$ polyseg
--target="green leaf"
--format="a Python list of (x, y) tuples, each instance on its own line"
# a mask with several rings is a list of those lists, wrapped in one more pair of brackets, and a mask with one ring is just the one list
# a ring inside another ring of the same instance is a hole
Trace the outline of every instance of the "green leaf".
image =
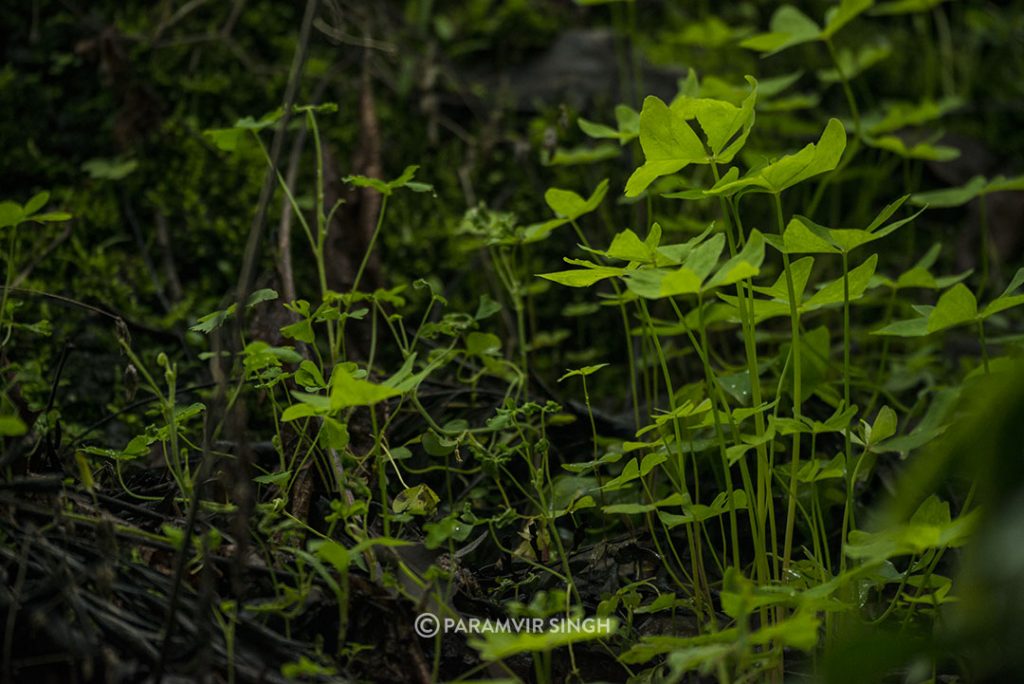
[(686, 266), (682, 266), (675, 270), (663, 269), (649, 269), (630, 271), (625, 278), (626, 285), (628, 290), (644, 298), (655, 299), (691, 294), (697, 294), (701, 289), (702, 277)]
[(281, 333), (286, 337), (300, 341), (311, 345), (315, 340), (315, 335), (312, 326), (312, 322), (307, 317), (297, 322), (284, 326), (280, 329)]
[(1024, 175), (1008, 179), (1001, 176), (995, 178), (991, 181), (987, 181), (985, 177), (980, 175), (974, 177), (962, 186), (914, 194), (911, 198), (911, 202), (920, 206), (927, 206), (933, 208), (941, 208), (961, 206), (980, 196), (986, 195), (994, 192), (1024, 190)]
[(588, 198), (584, 199), (578, 194), (570, 190), (555, 188), (548, 189), (545, 194), (545, 200), (548, 205), (559, 217), (572, 221), (596, 209), (607, 194), (609, 180), (602, 180)]
[(607, 514), (636, 515), (646, 513), (657, 509), (657, 505), (653, 504), (626, 503), (624, 504), (618, 504), (602, 506), (601, 511)]
[(493, 334), (475, 331), (469, 333), (466, 338), (466, 351), (468, 355), (481, 357), (488, 356), (493, 356), (501, 352), (502, 344), (500, 338)]
[(428, 192), (434, 188), (428, 184), (411, 182), (420, 166), (416, 165), (409, 165), (403, 171), (398, 178), (387, 181), (360, 175), (351, 175), (343, 178), (343, 182), (359, 187), (369, 187), (386, 196), (390, 196), (396, 189), (405, 188), (417, 192)]
[(64, 212), (47, 212), (43, 213), (38, 213), (26, 217), (26, 220), (42, 223), (61, 222), (69, 220), (74, 217), (70, 213)]
[(868, 446), (874, 446), (888, 439), (896, 434), (898, 423), (898, 419), (894, 410), (887, 406), (883, 406), (877, 415), (869, 431), (866, 433)]
[(718, 233), (713, 235), (708, 239), (692, 248), (683, 262), (683, 266), (697, 275), (702, 283), (709, 276), (714, 269), (724, 248), (726, 240), (724, 233)]
[(893, 322), (879, 329), (871, 332), (873, 334), (906, 337), (919, 337), (929, 334), (927, 316), (915, 319), (910, 319)]
[(972, 292), (961, 283), (957, 283), (943, 294), (934, 307), (915, 307), (921, 315), (917, 318), (894, 322), (878, 330), (871, 334), (911, 337), (923, 336), (964, 324), (983, 320), (987, 315), (991, 315), (987, 310), (979, 315), (976, 298)]
[[(790, 269), (793, 282), (794, 292), (797, 302), (801, 302), (814, 262), (813, 257), (805, 257), (792, 262)], [(755, 286), (755, 291), (765, 294), (784, 304), (789, 304), (788, 288), (785, 273), (779, 275), (772, 287), (761, 287)]]
[(922, 503), (909, 522), (890, 526), (883, 530), (874, 533), (858, 530), (851, 531), (845, 549), (846, 554), (852, 558), (877, 562), (895, 557), (923, 553), (930, 550), (961, 546), (966, 542), (979, 519), (980, 510), (976, 509), (953, 520), (949, 512), (949, 504), (933, 495)]
[(520, 632), (504, 631), (484, 632), (483, 638), (476, 637), (470, 638), (469, 644), (480, 653), (481, 660), (490, 661), (501, 660), (522, 653), (545, 652), (571, 644), (589, 640), (604, 638), (613, 635), (618, 627), (618, 620), (614, 618), (602, 618), (586, 629), (574, 622), (562, 622), (550, 631), (541, 633), (524, 631)]
[(337, 420), (329, 416), (323, 416), (323, 422), (322, 429), (320, 433), (320, 443), (322, 447), (339, 451), (344, 449), (350, 444), (350, 438), (347, 424)]
[(586, 266), (586, 268), (543, 274), (538, 274), (538, 276), (565, 286), (574, 287), (588, 287), (604, 279), (625, 274), (627, 269), (595, 265), (591, 263), (578, 260), (566, 259), (566, 262)]
[(729, 181), (724, 178), (707, 193), (719, 195), (730, 195), (747, 188), (777, 194), (809, 178), (835, 169), (846, 147), (846, 135), (844, 127), (838, 119), (831, 118), (817, 143), (810, 143), (798, 152), (784, 157), (748, 174), (739, 180)]
[(612, 139), (621, 140), (619, 131), (606, 125), (593, 122), (582, 117), (577, 118), (577, 126), (589, 137), (596, 139)]
[(883, 226), (882, 225), (909, 197), (905, 196), (886, 206), (866, 229), (834, 229), (821, 226), (802, 216), (795, 216), (787, 226), (782, 239), (787, 253), (848, 253), (857, 248), (886, 236), (917, 218), (924, 208), (910, 216)]
[[(866, 290), (877, 265), (878, 255), (873, 253), (864, 263), (850, 270), (847, 277), (850, 302), (861, 298)], [(809, 312), (830, 305), (842, 303), (844, 299), (844, 279), (840, 277), (824, 286), (800, 306), (802, 311)]]
[[(949, 97), (938, 100), (927, 98), (918, 102), (893, 101), (887, 102), (881, 112), (873, 112), (864, 116), (864, 124), (869, 136), (876, 136), (888, 133), (893, 133), (909, 127), (922, 126), (927, 123), (935, 121), (964, 104), (962, 99), (955, 97)], [(932, 143), (941, 136), (941, 132), (936, 132), (927, 140)]]
[(1002, 311), (1012, 308), (1024, 303), (1024, 295), (1013, 295), (1024, 283), (1024, 268), (1020, 268), (1016, 273), (1014, 277), (1002, 294), (987, 305), (981, 314), (981, 318), (986, 319), (991, 316)]
[(614, 491), (620, 489), (627, 484), (638, 479), (640, 475), (639, 461), (634, 457), (624, 466), (622, 471), (618, 476), (607, 482), (601, 488), (606, 491)]
[(906, 159), (912, 159), (941, 162), (950, 161), (958, 158), (961, 154), (957, 148), (935, 144), (931, 141), (918, 142), (910, 146), (901, 138), (895, 135), (886, 135), (877, 137), (866, 135), (862, 138), (867, 145), (880, 149), (886, 150)]
[(424, 524), (424, 530), (428, 533), (423, 545), (428, 549), (437, 549), (450, 539), (460, 542), (465, 541), (472, 533), (473, 525), (463, 522), (454, 515), (449, 515), (437, 522), (429, 522)]
[(888, 58), (893, 52), (892, 46), (885, 40), (882, 42), (860, 46), (856, 51), (846, 48), (840, 49), (837, 54), (840, 69), (835, 67), (818, 70), (816, 74), (821, 83), (830, 84), (841, 83), (844, 78), (848, 80), (854, 78), (880, 62)]
[(428, 485), (421, 483), (400, 492), (394, 499), (392, 503), (392, 508), (395, 513), (407, 513), (420, 516), (431, 515), (436, 511), (440, 498)]
[(601, 363), (603, 364), (592, 365), (577, 369), (569, 370), (557, 380), (560, 382), (570, 377), (579, 376), (584, 377), (588, 376), (609, 365), (608, 363)]
[(50, 196), (50, 193), (46, 191), (42, 191), (28, 200), (23, 209), (24, 214), (27, 216), (34, 214), (44, 207), (49, 200)]
[(276, 300), (279, 296), (277, 291), (269, 288), (265, 288), (254, 291), (248, 298), (246, 302), (246, 308), (251, 308), (263, 302)]
[(0, 228), (15, 226), (23, 221), (25, 214), (23, 208), (17, 203), (9, 200), (0, 202)]
[(620, 145), (625, 145), (639, 136), (640, 124), (640, 113), (630, 107), (621, 104), (616, 106), (614, 110), (617, 125), (615, 129), (605, 125), (595, 123), (581, 117), (577, 119), (578, 126), (589, 137), (597, 139), (617, 139)]
[(0, 202), (0, 229), (17, 225), (27, 221), (34, 221), (40, 223), (59, 222), (68, 220), (72, 218), (71, 214), (64, 212), (35, 213), (49, 201), (50, 196), (49, 192), (43, 191), (30, 198), (24, 207), (13, 201), (6, 201)]
[(13, 414), (8, 414), (4, 415), (0, 415), (0, 436), (5, 437), (10, 437), (24, 435), (27, 431), (27, 425), (17, 416)]
[(286, 422), (300, 418), (327, 414), (331, 409), (331, 405), (330, 398), (326, 396), (297, 391), (293, 391), (292, 395), (299, 403), (289, 406), (282, 415), (281, 421)]
[(138, 162), (133, 159), (114, 158), (114, 159), (95, 158), (84, 162), (81, 167), (91, 178), (99, 180), (108, 180), (115, 181), (124, 179), (138, 168)]
[(203, 131), (203, 135), (218, 149), (224, 152), (232, 153), (236, 152), (248, 142), (250, 135), (247, 131), (236, 128), (222, 128), (218, 129), (208, 129)]
[(764, 238), (760, 231), (753, 229), (742, 250), (724, 264), (704, 287), (704, 290), (709, 290), (715, 287), (730, 285), (759, 274), (764, 257)]
[(972, 322), (976, 319), (978, 312), (976, 296), (963, 284), (958, 284), (947, 291), (940, 298), (929, 316), (927, 330), (928, 334), (956, 326), (965, 323)]
[(353, 378), (347, 370), (337, 366), (331, 378), (330, 406), (333, 411), (355, 406), (371, 406), (393, 397), (401, 395), (402, 392), (394, 388), (383, 385), (374, 384), (366, 380)]
[(740, 43), (741, 47), (764, 53), (768, 56), (798, 45), (818, 40), (821, 35), (821, 28), (811, 19), (798, 9), (790, 5), (783, 5), (774, 12), (769, 22), (769, 31), (749, 38)]
[(874, 4), (874, 0), (842, 0), (839, 6), (830, 10), (826, 14), (825, 26), (820, 37), (824, 40), (828, 40), (844, 26), (860, 14), (867, 10)]
[(744, 145), (754, 122), (754, 109), (757, 98), (757, 82), (751, 75), (746, 77), (750, 90), (739, 107), (725, 100), (680, 96), (670, 106), (671, 112), (680, 114), (687, 120), (695, 118), (706, 137), (707, 146), (711, 151), (711, 155), (704, 154), (702, 161), (728, 163)]
[(207, 334), (220, 327), (235, 311), (235, 305), (231, 305), (225, 310), (212, 312), (203, 316), (198, 319), (196, 324), (192, 325), (189, 329), (196, 332)]
[(583, 248), (593, 253), (609, 258), (626, 261), (654, 264), (658, 261), (658, 254), (655, 247), (640, 239), (635, 232), (630, 229), (626, 229), (615, 235), (607, 251)]
[(291, 476), (291, 470), (287, 470), (254, 477), (253, 481), (259, 484), (265, 484), (282, 485), (288, 482), (288, 481)]
[(681, 113), (672, 111), (666, 103), (655, 96), (648, 96), (644, 101), (640, 117), (640, 140), (646, 162), (634, 172), (626, 183), (625, 193), (628, 198), (637, 196), (659, 177), (676, 173), (690, 164), (704, 160), (706, 156), (704, 145)]
[(499, 312), (502, 308), (501, 304), (485, 293), (480, 295), (477, 311), (474, 315), (474, 319), (478, 321), (484, 320)]
[(745, 509), (748, 505), (746, 494), (743, 490), (735, 490), (730, 497), (728, 492), (721, 492), (710, 505), (688, 503), (683, 505), (684, 515), (678, 515), (659, 511), (659, 516), (664, 524), (670, 529), (682, 524), (694, 522), (702, 522), (712, 518), (720, 516), (728, 512), (733, 508), (738, 509)]

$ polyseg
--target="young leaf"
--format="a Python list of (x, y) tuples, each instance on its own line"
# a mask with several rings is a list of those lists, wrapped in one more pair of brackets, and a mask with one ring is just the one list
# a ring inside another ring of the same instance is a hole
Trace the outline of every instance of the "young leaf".
[(644, 298), (654, 299), (700, 293), (703, 277), (684, 265), (675, 270), (663, 269), (647, 269), (631, 271), (626, 274), (626, 284), (628, 290)]
[[(809, 312), (829, 305), (838, 304), (844, 302), (844, 285), (843, 278), (841, 277), (828, 283), (801, 305), (801, 310)], [(878, 255), (873, 253), (864, 263), (850, 270), (847, 277), (849, 292), (849, 299), (853, 301), (862, 297), (869, 283), (877, 265)]]
[(548, 205), (559, 217), (569, 221), (575, 220), (580, 217), (595, 210), (600, 204), (607, 193), (609, 181), (606, 179), (601, 181), (590, 196), (586, 200), (573, 191), (556, 188), (549, 188), (545, 194), (545, 200)]
[(824, 29), (815, 22), (793, 6), (785, 5), (776, 10), (770, 21), (768, 33), (759, 34), (742, 42), (740, 46), (764, 53), (769, 56), (795, 46), (814, 41), (828, 41), (844, 26), (873, 5), (874, 0), (841, 0), (839, 5), (826, 12)]
[(753, 229), (746, 243), (741, 251), (726, 262), (704, 286), (705, 291), (716, 287), (730, 285), (759, 274), (764, 257), (764, 238), (760, 231)]
[(578, 369), (567, 370), (565, 374), (558, 379), (559, 383), (570, 377), (579, 376), (584, 377), (588, 376), (609, 365), (608, 363), (604, 363), (600, 364), (588, 366)]
[(396, 513), (408, 513), (412, 515), (423, 516), (432, 515), (437, 509), (440, 498), (428, 485), (421, 483), (400, 492), (392, 501), (392, 510)]
[(483, 638), (477, 637), (470, 638), (469, 645), (478, 651), (482, 660), (487, 661), (501, 660), (520, 653), (547, 652), (560, 647), (583, 641), (608, 637), (617, 630), (618, 622), (616, 618), (606, 618), (595, 623), (597, 627), (584, 629), (571, 622), (566, 622), (547, 632), (515, 632), (507, 631), (483, 632)]
[(832, 170), (837, 166), (846, 146), (846, 135), (844, 127), (838, 119), (831, 118), (817, 143), (810, 143), (798, 152), (779, 159), (758, 170), (749, 173), (741, 179), (728, 182), (724, 178), (707, 193), (718, 195), (731, 195), (739, 191), (748, 189), (777, 194), (809, 178)]
[(911, 337), (924, 336), (959, 325), (979, 320), (976, 297), (962, 283), (958, 283), (941, 296), (935, 307), (915, 307), (921, 315), (916, 318), (893, 322), (882, 328), (872, 332), (872, 334)]
[(974, 177), (962, 186), (914, 194), (911, 198), (912, 203), (921, 206), (927, 205), (932, 208), (941, 208), (961, 206), (980, 196), (996, 192), (1018, 190), (1024, 190), (1024, 175), (1007, 179), (1003, 176), (999, 176), (989, 181), (984, 177), (979, 175)]
[(574, 263), (588, 266), (584, 268), (544, 274), (538, 274), (538, 276), (568, 287), (588, 287), (602, 280), (626, 273), (626, 269), (596, 265), (576, 260), (565, 259), (569, 263)]
[(370, 406), (402, 394), (399, 390), (383, 385), (378, 385), (362, 379), (355, 379), (344, 367), (338, 366), (332, 376), (330, 399), (330, 409), (334, 411), (355, 406)]
[(617, 124), (616, 130), (606, 125), (595, 123), (581, 117), (577, 119), (578, 126), (589, 137), (597, 139), (613, 139), (618, 140), (620, 145), (625, 145), (638, 137), (640, 129), (640, 113), (630, 107), (621, 104), (616, 106), (614, 111)]
[(981, 315), (982, 318), (987, 318), (997, 313), (1017, 306), (1024, 303), (1024, 295), (1013, 295), (1024, 283), (1024, 268), (1020, 268), (1017, 272), (1011, 282), (999, 297), (992, 301), (986, 306)]
[(671, 110), (682, 115), (687, 120), (695, 118), (705, 135), (708, 147), (711, 151), (711, 155), (704, 154), (704, 161), (728, 163), (744, 145), (754, 122), (754, 109), (757, 98), (757, 80), (747, 75), (746, 79), (750, 86), (750, 91), (738, 107), (727, 101), (709, 98), (679, 97), (671, 105)]
[(822, 30), (817, 23), (796, 8), (790, 5), (783, 5), (774, 12), (769, 23), (769, 31), (749, 38), (739, 43), (743, 47), (763, 53), (769, 56), (798, 45), (818, 40)]
[(828, 40), (844, 26), (873, 5), (875, 0), (842, 0), (839, 6), (830, 10), (826, 14), (825, 26), (820, 37), (824, 40)]
[(644, 101), (640, 117), (640, 139), (646, 162), (634, 172), (626, 183), (625, 193), (628, 198), (637, 196), (659, 177), (676, 173), (690, 164), (704, 160), (706, 155), (704, 145), (681, 113), (672, 111), (666, 103), (655, 96), (648, 96)]
[(405, 188), (415, 192), (429, 192), (433, 190), (433, 185), (411, 181), (419, 167), (418, 165), (408, 165), (397, 179), (387, 181), (360, 175), (350, 175), (343, 178), (344, 182), (360, 187), (368, 187), (376, 190), (386, 196), (390, 196), (396, 189)]
[(657, 254), (649, 244), (643, 241), (629, 228), (615, 235), (607, 251), (602, 254), (610, 258), (627, 261), (650, 263), (657, 263)]
[(933, 144), (939, 136), (935, 136), (931, 139), (908, 145), (904, 139), (896, 135), (885, 135), (876, 137), (871, 135), (866, 135), (862, 138), (867, 145), (880, 149), (886, 150), (906, 159), (911, 159), (940, 162), (950, 161), (956, 159), (960, 156), (960, 151), (953, 147)]
[(958, 284), (943, 294), (932, 311), (928, 319), (927, 333), (931, 333), (946, 329), (975, 320), (978, 313), (976, 296), (964, 284)]

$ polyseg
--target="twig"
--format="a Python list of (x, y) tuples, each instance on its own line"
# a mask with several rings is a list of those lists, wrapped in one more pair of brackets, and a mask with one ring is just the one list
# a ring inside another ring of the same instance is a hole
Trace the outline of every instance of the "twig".
[(270, 166), (266, 173), (257, 206), (247, 239), (242, 266), (235, 296), (239, 311), (238, 321), (240, 329), (244, 303), (249, 293), (251, 286), (255, 264), (267, 210), (277, 182), (277, 169), (288, 125), (290, 121), (299, 83), (304, 67), (311, 26), (318, 0), (307, 0), (298, 42), (285, 92), (283, 104), (283, 115), (276, 128), (269, 152)]
[[(314, 15), (318, 5), (317, 0), (307, 0), (298, 40), (283, 100), (283, 115), (275, 131), (269, 154), (269, 164), (247, 240), (239, 279), (234, 294), (237, 312), (230, 341), (232, 347), (242, 340), (245, 327), (245, 303), (251, 288), (268, 206), (277, 182), (278, 164), (302, 75)], [(236, 542), (238, 550), (237, 563), (232, 574), (232, 582), (237, 590), (241, 590), (243, 565), (248, 543), (247, 533), (248, 523), (254, 503), (249, 475), (251, 456), (246, 440), (246, 414), (244, 402), (234, 402), (229, 399), (228, 378), (221, 365), (221, 351), (224, 347), (222, 334), (216, 334), (213, 339), (214, 355), (211, 371), (218, 383), (217, 403), (224, 408), (224, 425), (239, 446), (233, 474), (232, 495), (237, 506), (235, 520)]]
[(161, 258), (164, 275), (170, 294), (171, 300), (175, 302), (180, 301), (183, 295), (183, 289), (176, 270), (168, 228), (166, 216), (158, 210), (155, 215), (156, 233), (157, 243), (161, 250)]
[(165, 292), (157, 271), (145, 242), (139, 222), (131, 205), (126, 195), (122, 195), (125, 217), (132, 229), (132, 233), (146, 269), (150, 277), (156, 295), (165, 312), (170, 312), (171, 306)]

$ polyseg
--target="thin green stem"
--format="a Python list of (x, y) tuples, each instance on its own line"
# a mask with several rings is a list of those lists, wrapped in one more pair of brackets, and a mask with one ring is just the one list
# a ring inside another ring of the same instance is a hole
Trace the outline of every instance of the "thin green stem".
[(385, 215), (389, 197), (385, 194), (383, 196), (377, 222), (366, 251), (354, 278), (351, 289), (352, 293), (357, 291), (363, 274), (366, 268), (381, 230)]
[[(794, 418), (799, 424), (802, 416), (802, 408), (801, 349), (799, 307), (788, 252), (782, 252), (789, 304), (791, 324), (791, 344), (793, 364), (792, 376), (793, 382), (793, 410)], [(800, 461), (801, 432), (798, 430), (793, 433), (792, 446), (792, 454), (790, 468), (789, 496), (784, 541), (782, 567), (783, 581), (789, 568), (792, 552), (793, 535), (795, 523), (798, 488), (798, 472)], [(779, 235), (784, 235), (785, 225), (780, 194), (776, 193), (774, 197)]]

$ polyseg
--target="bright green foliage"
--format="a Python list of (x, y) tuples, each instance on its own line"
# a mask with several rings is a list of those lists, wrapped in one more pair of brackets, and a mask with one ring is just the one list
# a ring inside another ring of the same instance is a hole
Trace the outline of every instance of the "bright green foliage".
[(846, 254), (861, 246), (882, 238), (892, 233), (901, 227), (910, 223), (922, 213), (923, 209), (908, 217), (884, 224), (909, 197), (905, 196), (885, 207), (873, 221), (864, 229), (834, 229), (821, 226), (802, 216), (795, 216), (787, 226), (782, 239), (782, 245), (785, 251), (792, 254), (807, 253), (831, 253)]
[(955, 519), (951, 517), (949, 504), (933, 495), (924, 501), (907, 524), (876, 532), (853, 531), (846, 549), (847, 554), (854, 558), (876, 562), (899, 556), (917, 554), (936, 549), (962, 546), (978, 520), (977, 511)]
[[(646, 97), (640, 116), (640, 140), (646, 162), (635, 171), (626, 184), (626, 195), (630, 197), (640, 195), (656, 178), (677, 173), (691, 164), (728, 163), (744, 145), (754, 122), (754, 109), (757, 93), (757, 81), (747, 76), (751, 89), (739, 107), (725, 101), (706, 98), (679, 97), (669, 105), (655, 96)], [(689, 121), (695, 121), (706, 138), (702, 140)]]
[(560, 625), (555, 625), (550, 631), (542, 633), (488, 633), (482, 638), (471, 639), (470, 645), (479, 651), (481, 657), (486, 661), (495, 661), (522, 653), (547, 652), (562, 646), (610, 636), (617, 631), (618, 621), (612, 618), (607, 625), (591, 630), (578, 629), (570, 622)]
[(830, 8), (825, 17), (824, 25), (820, 26), (793, 5), (783, 5), (773, 13), (770, 23), (769, 32), (754, 36), (743, 41), (741, 46), (763, 53), (767, 56), (772, 55), (802, 44), (817, 41), (828, 41), (843, 27), (874, 4), (874, 0), (842, 0), (838, 6)]
[[(572, 287), (588, 287), (606, 278), (615, 277), (623, 278), (629, 291), (649, 299), (654, 299), (706, 292), (735, 283), (759, 274), (764, 257), (764, 238), (759, 231), (753, 230), (742, 252), (718, 265), (727, 238), (719, 232), (705, 239), (703, 235), (683, 245), (661, 246), (642, 241), (630, 230), (617, 234), (608, 250), (596, 253), (609, 258), (632, 262), (630, 267), (620, 268), (597, 265), (587, 261), (566, 259), (567, 263), (579, 265), (585, 268), (555, 273), (541, 274), (543, 278)], [(676, 267), (662, 267), (670, 263)]]
[(39, 211), (49, 202), (50, 193), (44, 191), (35, 195), (23, 205), (9, 200), (0, 202), (0, 229), (15, 227), (24, 222), (46, 223), (59, 222), (70, 220), (72, 216), (65, 212), (43, 212)]
[(577, 124), (583, 132), (591, 138), (600, 139), (614, 139), (619, 141), (620, 145), (625, 145), (640, 136), (640, 113), (625, 105), (617, 105), (614, 110), (617, 128), (612, 128), (608, 126), (592, 122), (582, 117), (577, 120)]
[(838, 50), (837, 55), (838, 66), (817, 71), (816, 75), (821, 82), (828, 84), (840, 83), (844, 78), (853, 79), (874, 66), (889, 58), (893, 52), (892, 46), (887, 42), (878, 42), (880, 43), (860, 46), (855, 50), (844, 48)]
[(815, 176), (835, 169), (846, 147), (846, 136), (844, 127), (839, 120), (832, 118), (828, 123), (817, 143), (810, 143), (798, 152), (769, 163), (765, 166), (750, 172), (742, 178), (724, 176), (720, 182), (708, 190), (708, 194), (729, 196), (744, 192), (755, 191), (777, 194), (799, 183)]
[(915, 193), (910, 199), (911, 203), (921, 206), (936, 208), (954, 207), (963, 205), (975, 199), (995, 192), (1014, 191), (1024, 190), (1024, 176), (1019, 176), (1008, 178), (1001, 176), (988, 180), (982, 176), (975, 176), (962, 186), (919, 193)]
[(528, 243), (546, 239), (554, 229), (576, 221), (583, 216), (596, 210), (607, 195), (609, 182), (607, 179), (600, 182), (588, 198), (584, 198), (572, 190), (557, 188), (550, 188), (545, 192), (544, 199), (549, 208), (556, 214), (557, 218), (541, 223), (528, 226), (523, 230), (523, 242)]
[[(34, 39), (10, 49), (0, 84), (14, 114), (0, 117), (10, 195), (31, 200), (0, 202), (5, 284), (0, 311), (0, 466), (0, 595), (33, 599), (12, 613), (11, 677), (36, 666), (25, 633), (56, 654), (87, 642), (129, 667), (167, 650), (164, 676), (181, 678), (181, 635), (140, 627), (126, 643), (118, 622), (124, 610), (165, 620), (173, 588), (178, 616), (209, 637), (210, 671), (229, 683), (276, 671), (293, 678), (386, 679), (407, 671), (423, 681), (507, 680), (675, 682), (1010, 680), (1024, 665), (1001, 640), (1020, 619), (999, 611), (1020, 588), (1006, 545), (1020, 527), (1019, 422), (1024, 274), (1013, 240), (1013, 197), (987, 195), (1023, 191), (1021, 133), (1015, 126), (1014, 11), (1003, 3), (837, 0), (811, 5), (641, 2), (634, 0), (439, 3), (384, 0), (369, 13), (337, 13), (317, 2), (308, 41), (294, 50), (303, 4), (251, 2), (89, 6), (102, 35), (59, 6), (0, 9)], [(444, 617), (540, 618), (547, 631), (408, 639), (417, 610)], [(104, 551), (103, 571), (54, 594), (51, 570), (77, 566), (88, 543)], [(610, 617), (610, 626), (559, 629), (551, 620)], [(339, 102), (275, 108), (285, 94), (314, 102), (327, 93)], [(32, 603), (50, 606), (40, 631)], [(76, 230), (34, 226), (69, 219)], [(86, 36), (67, 53), (72, 28)]]
[(944, 293), (934, 306), (917, 306), (918, 317), (894, 322), (873, 332), (873, 334), (907, 337), (917, 337), (927, 335), (965, 324), (980, 324), (990, 317), (1006, 310), (1024, 304), (1024, 294), (1014, 294), (1024, 283), (1024, 269), (1020, 269), (1002, 294), (980, 309), (975, 295), (963, 283), (958, 283)]
[(400, 176), (390, 181), (382, 181), (378, 179), (361, 176), (346, 176), (343, 181), (359, 187), (370, 187), (388, 197), (397, 189), (406, 188), (415, 192), (429, 192), (433, 190), (432, 185), (412, 181), (419, 166), (417, 165), (410, 165), (405, 168)]

